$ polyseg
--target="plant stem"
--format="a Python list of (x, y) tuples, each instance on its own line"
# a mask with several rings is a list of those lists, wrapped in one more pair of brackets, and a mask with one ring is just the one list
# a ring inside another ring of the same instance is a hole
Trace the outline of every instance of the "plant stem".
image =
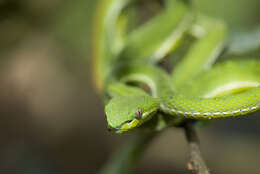
[(195, 129), (192, 122), (187, 122), (184, 127), (186, 136), (188, 142), (189, 150), (189, 160), (187, 164), (188, 170), (192, 171), (192, 173), (197, 174), (210, 174), (208, 167), (207, 167), (205, 162), (202, 157), (199, 146), (199, 140)]
[(101, 174), (127, 174), (132, 173), (133, 170), (136, 166), (145, 150), (147, 149), (148, 144), (152, 141), (156, 134), (152, 133), (154, 134), (151, 134), (137, 135), (133, 137), (121, 147), (121, 148), (108, 162), (100, 173)]

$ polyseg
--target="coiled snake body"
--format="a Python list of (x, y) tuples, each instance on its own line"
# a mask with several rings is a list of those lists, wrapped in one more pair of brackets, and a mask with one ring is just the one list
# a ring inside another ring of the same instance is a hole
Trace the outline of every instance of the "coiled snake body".
[[(227, 30), (223, 22), (208, 18), (201, 15), (196, 15), (192, 14), (189, 6), (181, 0), (177, 0), (172, 3), (168, 3), (166, 9), (144, 24), (129, 32), (125, 29), (132, 24), (131, 14), (136, 13), (135, 3), (139, 1), (111, 0), (105, 0), (98, 11), (95, 28), (94, 49), (94, 56), (95, 60), (94, 69), (94, 78), (98, 87), (106, 97), (108, 101), (105, 108), (106, 115), (109, 127), (119, 133), (131, 130), (142, 125), (160, 112), (172, 116), (173, 118), (180, 117), (196, 119), (210, 119), (242, 116), (260, 110), (260, 60), (251, 58), (237, 59), (227, 60), (215, 63), (217, 59), (224, 50)], [(158, 62), (163, 60), (165, 56), (175, 53), (176, 48), (181, 45), (181, 42), (186, 35), (191, 35), (196, 38), (189, 48), (184, 56), (173, 69), (170, 74), (158, 66)]]

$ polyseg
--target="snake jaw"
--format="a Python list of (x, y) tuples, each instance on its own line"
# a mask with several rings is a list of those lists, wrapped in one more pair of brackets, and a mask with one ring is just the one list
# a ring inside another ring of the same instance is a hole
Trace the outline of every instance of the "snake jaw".
[[(154, 109), (153, 109), (148, 112), (141, 113), (141, 115), (139, 119), (135, 118), (132, 120), (128, 120), (123, 123), (118, 127), (120, 128), (114, 128), (113, 130), (114, 132), (119, 134), (125, 132), (126, 132), (135, 128), (141, 125), (145, 122), (151, 119), (153, 115), (157, 112), (157, 108), (156, 108)], [(135, 114), (138, 112), (140, 114), (141, 109), (137, 109), (137, 110)]]
[(108, 123), (108, 126), (114, 131), (118, 133), (125, 132), (139, 126), (151, 118), (152, 118), (153, 114), (159, 109), (159, 103), (158, 99), (147, 95), (148, 96), (124, 96), (116, 97), (112, 98), (108, 104), (106, 105), (105, 110)]

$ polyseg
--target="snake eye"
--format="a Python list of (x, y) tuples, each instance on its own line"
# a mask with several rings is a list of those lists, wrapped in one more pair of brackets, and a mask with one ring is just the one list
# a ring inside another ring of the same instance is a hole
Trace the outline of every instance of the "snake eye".
[(140, 120), (142, 117), (142, 110), (140, 108), (136, 110), (134, 117), (138, 120)]

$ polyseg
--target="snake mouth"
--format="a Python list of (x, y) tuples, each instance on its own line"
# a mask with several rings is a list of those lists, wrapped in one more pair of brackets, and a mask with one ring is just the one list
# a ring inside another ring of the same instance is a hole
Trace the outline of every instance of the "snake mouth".
[(139, 119), (135, 118), (132, 120), (128, 120), (123, 123), (117, 128), (112, 128), (112, 132), (113, 131), (116, 133), (121, 133), (126, 132), (140, 126), (141, 125), (145, 122), (151, 119), (153, 115), (157, 112), (158, 109), (156, 108), (157, 109), (153, 109), (148, 112), (143, 113), (142, 115), (142, 119)]

